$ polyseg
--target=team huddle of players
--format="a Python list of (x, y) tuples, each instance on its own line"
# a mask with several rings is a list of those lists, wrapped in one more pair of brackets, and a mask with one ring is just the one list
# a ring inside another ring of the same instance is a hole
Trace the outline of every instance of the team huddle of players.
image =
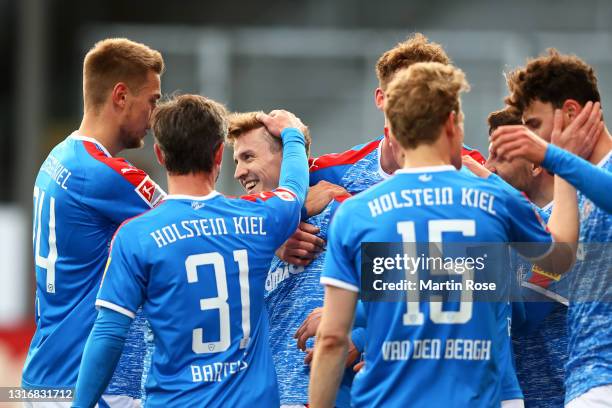
[[(550, 51), (509, 74), (506, 107), (489, 115), (491, 145), (488, 160), (464, 144), (461, 93), (470, 88), (463, 72), (452, 64), (442, 47), (417, 33), (383, 54), (377, 62), (376, 106), (384, 113), (384, 135), (347, 151), (307, 160), (311, 139), (302, 121), (288, 111), (229, 113), (223, 105), (199, 95), (180, 95), (158, 105), (164, 62), (158, 51), (123, 38), (99, 41), (86, 55), (83, 68), (84, 115), (80, 128), (53, 149), (41, 167), (34, 189), (34, 253), (36, 264), (36, 330), (23, 371), (22, 386), (28, 389), (77, 388), (72, 406), (283, 407), (433, 407), (603, 407), (612, 405), (612, 345), (609, 274), (612, 256), (604, 246), (600, 253), (578, 243), (612, 241), (612, 200), (605, 193), (612, 185), (612, 138), (603, 123), (597, 81), (592, 68), (577, 57)], [(429, 301), (361, 302), (362, 242), (539, 243), (535, 246), (516, 246), (516, 270), (522, 274), (521, 291), (527, 302)], [(141, 170), (115, 155), (125, 149), (140, 147), (150, 126), (155, 137), (154, 154), (167, 173), (168, 195)], [(214, 190), (227, 140), (233, 149), (235, 178), (247, 192), (243, 197), (225, 196)], [(410, 190), (410, 201), (382, 208), (382, 202)], [(461, 196), (466, 189), (489, 200), (473, 206)], [(444, 191), (444, 201), (424, 199), (436, 191)]]

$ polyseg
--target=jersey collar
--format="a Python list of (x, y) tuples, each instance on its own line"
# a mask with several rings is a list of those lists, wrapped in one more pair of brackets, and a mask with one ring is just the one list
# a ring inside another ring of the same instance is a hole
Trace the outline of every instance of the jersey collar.
[(394, 174), (404, 174), (425, 173), (439, 172), (450, 171), (458, 171), (453, 165), (438, 165), (436, 166), (419, 167), (409, 168), (402, 168), (397, 170)]
[(105, 155), (109, 157), (113, 157), (108, 151), (100, 142), (93, 138), (85, 136), (81, 134), (77, 131), (74, 131), (69, 137), (75, 140), (87, 141), (88, 142), (93, 143), (100, 148), (100, 149)]
[(554, 202), (552, 201), (549, 202), (549, 203), (542, 207), (541, 208), (542, 211), (549, 211), (552, 207)]
[(196, 196), (177, 194), (173, 194), (166, 196), (165, 200), (171, 199), (180, 200), (198, 200), (196, 201), (209, 200), (221, 194), (215, 190), (213, 190), (208, 194), (204, 196)]

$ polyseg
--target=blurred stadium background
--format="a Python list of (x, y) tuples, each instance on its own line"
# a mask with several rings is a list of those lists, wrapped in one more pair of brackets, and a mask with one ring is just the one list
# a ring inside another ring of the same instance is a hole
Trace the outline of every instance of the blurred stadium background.
[[(0, 0), (0, 100), (0, 232), (0, 386), (17, 385), (33, 327), (33, 298), (34, 286), (31, 244), (32, 187), (37, 170), (50, 149), (79, 126), (82, 111), (81, 70), (83, 54), (100, 38), (122, 36), (145, 43), (163, 52), (167, 68), (162, 80), (162, 92), (200, 93), (220, 101), (235, 111), (283, 108), (296, 112), (311, 129), (314, 155), (343, 150), (382, 134), (383, 115), (374, 108), (373, 91), (376, 85), (374, 65), (379, 55), (416, 30), (443, 45), (455, 63), (466, 72), (473, 89), (464, 98), (466, 144), (487, 152), (487, 113), (500, 108), (506, 92), (503, 73), (550, 47), (577, 54), (596, 68), (604, 105), (612, 98), (612, 4), (607, 0), (566, 1), (560, 0), (497, 2), (485, 0), (395, 0), (376, 2), (365, 0), (242, 1), (216, 2), (189, 0), (170, 1), (68, 0)], [(144, 149), (126, 153), (126, 157), (149, 172), (163, 187), (166, 181), (153, 160), (150, 136)], [(227, 193), (239, 193), (238, 185), (232, 180), (233, 166), (229, 150), (217, 189)]]

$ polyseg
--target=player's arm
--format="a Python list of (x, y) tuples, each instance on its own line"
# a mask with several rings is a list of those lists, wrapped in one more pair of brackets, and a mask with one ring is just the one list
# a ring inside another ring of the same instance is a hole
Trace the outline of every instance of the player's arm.
[(349, 342), (349, 334), (353, 322), (356, 303), (359, 290), (359, 273), (355, 261), (359, 254), (358, 238), (353, 231), (354, 225), (347, 221), (355, 215), (355, 208), (349, 200), (339, 207), (329, 227), (329, 237), (325, 263), (320, 282), (326, 285), (323, 312), (315, 343), (315, 349), (313, 365), (310, 378), (309, 401), (313, 407), (332, 407), (345, 365), (346, 354)]
[(100, 311), (91, 333), (87, 341), (79, 372), (75, 397), (75, 406), (82, 407), (93, 407), (97, 402), (109, 383), (121, 353), (130, 324), (143, 300), (147, 280), (143, 268), (139, 262), (137, 254), (143, 253), (135, 229), (129, 228), (131, 223), (129, 222), (120, 227), (111, 244), (111, 250), (101, 286), (97, 297), (96, 304)]
[(111, 379), (122, 352), (125, 341), (132, 321), (130, 317), (106, 308), (100, 308), (97, 318), (85, 346), (75, 391), (75, 397), (72, 407), (79, 408), (85, 408), (94, 407), (103, 393)]
[[(285, 262), (293, 265), (308, 266), (325, 247), (325, 241), (315, 235), (321, 231), (316, 227), (306, 222), (300, 222), (298, 228), (295, 232), (282, 246), (277, 249), (276, 254), (279, 258)], [(314, 186), (309, 188), (304, 207), (302, 209), (302, 220), (320, 213), (324, 210), (331, 201), (338, 197), (349, 196), (345, 189), (334, 184), (325, 181), (321, 181)], [(338, 207), (334, 206), (331, 211)]]
[(257, 119), (263, 123), (270, 134), (277, 137), (281, 137), (283, 144), (283, 150), (282, 161), (279, 179), (279, 188), (284, 188), (294, 193), (298, 200), (301, 209), (305, 201), (308, 185), (308, 165), (305, 148), (305, 139), (302, 131), (305, 127), (301, 121), (294, 115), (288, 111), (280, 110), (273, 110), (269, 115), (263, 114), (258, 114)]
[(571, 184), (580, 191), (597, 206), (612, 214), (612, 197), (609, 193), (612, 189), (612, 173), (604, 170), (569, 152), (551, 144), (549, 144), (546, 149), (544, 160), (542, 162), (542, 166), (554, 174), (558, 175)]
[(541, 268), (556, 275), (562, 274), (570, 270), (575, 259), (579, 230), (578, 208), (576, 190), (562, 179), (556, 176), (554, 188), (554, 205), (547, 226), (526, 198), (519, 194), (512, 194), (508, 191), (507, 203), (510, 225), (510, 239), (515, 249), (524, 257)]
[(327, 285), (325, 289), (324, 308), (320, 326), (317, 334), (309, 388), (309, 403), (313, 408), (333, 407), (336, 398), (336, 394), (344, 372), (349, 340), (349, 333), (353, 322), (355, 305), (357, 300), (357, 293), (349, 290)]

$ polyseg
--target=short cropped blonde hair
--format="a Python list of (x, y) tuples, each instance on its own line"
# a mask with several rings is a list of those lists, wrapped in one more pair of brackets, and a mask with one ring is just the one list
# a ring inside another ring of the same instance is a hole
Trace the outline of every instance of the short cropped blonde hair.
[[(265, 129), (264, 124), (257, 119), (257, 114), (263, 114), (263, 111), (252, 111), (254, 112), (232, 113), (229, 118), (229, 127), (227, 139), (229, 143), (233, 146), (236, 140), (246, 133), (256, 129), (264, 128), (264, 134), (270, 148), (274, 152), (282, 151), (282, 143), (281, 139), (273, 136)], [(308, 157), (310, 151), (311, 137), (307, 128), (304, 135), (305, 139), (306, 153)]]
[(145, 82), (149, 71), (161, 75), (164, 70), (164, 63), (161, 53), (147, 46), (124, 38), (114, 38), (100, 41), (86, 54), (83, 65), (83, 89), (85, 109), (91, 108), (96, 110), (103, 105), (109, 93), (117, 83), (124, 82), (132, 91), (136, 91)]
[(418, 32), (413, 35), (381, 55), (376, 64), (376, 72), (380, 87), (385, 90), (397, 72), (407, 68), (413, 64), (421, 62), (436, 62), (444, 64), (450, 64), (451, 60), (446, 53), (441, 45), (437, 43), (429, 41), (427, 37)]
[(470, 90), (463, 71), (455, 67), (434, 62), (412, 64), (408, 69), (398, 72), (388, 87), (386, 94), (385, 114), (389, 120), (392, 133), (403, 148), (414, 148), (421, 144), (432, 144), (437, 140), (440, 130), (451, 112), (460, 113), (460, 92)]

